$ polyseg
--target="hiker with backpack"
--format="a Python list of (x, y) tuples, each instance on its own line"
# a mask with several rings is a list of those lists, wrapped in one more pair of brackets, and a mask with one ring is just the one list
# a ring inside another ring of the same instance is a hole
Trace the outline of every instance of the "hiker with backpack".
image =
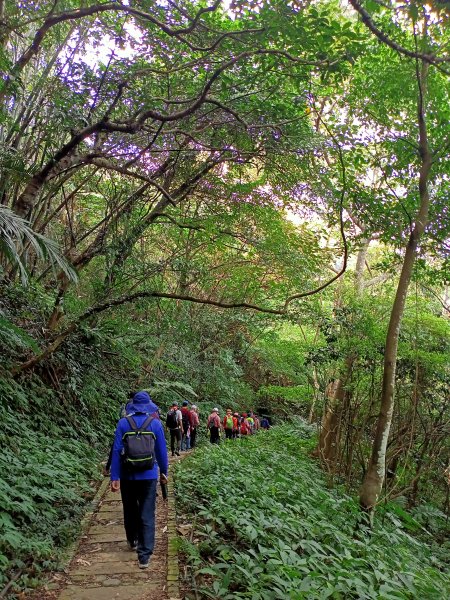
[(163, 427), (160, 419), (156, 416), (158, 409), (146, 391), (141, 391), (135, 394), (127, 409), (131, 414), (120, 419), (116, 429), (113, 447), (111, 466), (111, 489), (114, 493), (120, 490), (122, 499), (125, 530), (129, 549), (137, 551), (139, 568), (143, 569), (148, 568), (150, 558), (154, 550), (155, 536), (155, 513), (158, 466), (162, 485), (167, 483), (168, 471), (168, 459)]
[(182, 430), (181, 449), (186, 451), (190, 449), (190, 439), (191, 419), (190, 412), (187, 400), (183, 400), (181, 411), (182, 421)]
[(210, 433), (210, 443), (215, 444), (220, 444), (220, 428), (221, 424), (219, 414), (219, 409), (214, 407), (212, 412), (209, 416), (207, 422), (207, 427)]
[(232, 414), (232, 410), (229, 408), (227, 410), (222, 423), (225, 434), (225, 439), (232, 439), (233, 435), (233, 431), (237, 423), (235, 423), (235, 418)]
[(240, 421), (238, 412), (235, 412), (233, 416), (233, 430), (232, 435), (233, 439), (235, 439), (239, 437), (239, 421)]
[(243, 413), (240, 419), (239, 429), (241, 437), (242, 436), (250, 435), (251, 433), (250, 427), (247, 420), (247, 413)]
[[(133, 391), (128, 393), (127, 399), (127, 403), (121, 405), (118, 415), (118, 419), (124, 417), (133, 415), (133, 406), (132, 401), (134, 396), (137, 393)], [(106, 476), (110, 475), (112, 456), (114, 443), (114, 439), (111, 445), (109, 455), (106, 463), (103, 470), (103, 474)], [(159, 411), (159, 407), (155, 406), (156, 410), (153, 414), (154, 417), (160, 419)]]
[(254, 433), (255, 429), (255, 424), (252, 411), (247, 415), (246, 421), (249, 429), (249, 433), (252, 434)]
[(182, 436), (182, 415), (180, 410), (178, 410), (178, 406), (177, 402), (173, 402), (171, 408), (168, 412), (166, 418), (166, 426), (170, 434), (170, 444), (172, 456), (180, 456), (180, 448)]
[(192, 405), (190, 413), (191, 425), (190, 448), (194, 450), (196, 443), (197, 429), (199, 426), (199, 419), (198, 410), (196, 405)]
[(261, 421), (261, 427), (263, 430), (267, 430), (270, 429), (270, 423), (267, 417), (265, 416), (264, 415)]

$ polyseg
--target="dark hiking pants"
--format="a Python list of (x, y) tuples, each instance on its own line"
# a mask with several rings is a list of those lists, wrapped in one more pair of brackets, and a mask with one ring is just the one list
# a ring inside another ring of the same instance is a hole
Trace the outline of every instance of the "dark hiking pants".
[(190, 445), (191, 449), (195, 447), (197, 430), (198, 429), (194, 428), (190, 430), (192, 431), (191, 432)]
[(210, 441), (212, 444), (217, 443), (217, 445), (220, 441), (219, 430), (220, 432), (219, 427), (211, 427), (210, 430)]
[(180, 452), (181, 436), (181, 432), (180, 428), (176, 428), (178, 429), (170, 429), (170, 444), (172, 455), (176, 452)]
[(153, 552), (155, 540), (155, 512), (157, 479), (145, 480), (127, 480), (121, 479), (121, 494), (123, 506), (124, 522), (125, 530), (127, 539), (131, 546), (137, 542), (137, 549), (138, 559), (140, 563), (144, 563), (148, 561)]

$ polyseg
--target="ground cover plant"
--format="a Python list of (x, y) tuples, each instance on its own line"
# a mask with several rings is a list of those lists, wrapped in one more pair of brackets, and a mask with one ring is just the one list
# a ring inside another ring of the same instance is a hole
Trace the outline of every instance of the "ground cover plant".
[(192, 570), (199, 597), (208, 598), (267, 600), (282, 599), (381, 599), (445, 598), (450, 591), (450, 580), (445, 573), (445, 567), (427, 544), (410, 532), (405, 525), (420, 525), (412, 519), (402, 524), (396, 511), (388, 509), (371, 533), (361, 524), (358, 505), (351, 497), (336, 489), (327, 489), (324, 476), (307, 454), (314, 443), (310, 428), (300, 423), (295, 425), (284, 424), (255, 436), (238, 441), (202, 449), (179, 466), (176, 483), (177, 500), (193, 526), (191, 541), (183, 540), (183, 547)]
[[(0, 379), (0, 392), (2, 396), (2, 419), (0, 467), (2, 475), (0, 483), (0, 583), (3, 587), (10, 579), (17, 580), (21, 587), (34, 587), (41, 570), (58, 564), (61, 554), (58, 550), (74, 540), (78, 532), (77, 524), (85, 511), (87, 501), (93, 496), (100, 475), (99, 464), (102, 457), (101, 446), (92, 430), (87, 432), (89, 439), (83, 439), (83, 435), (75, 429), (77, 418), (75, 411), (61, 405), (61, 399), (38, 385), (30, 386), (26, 389), (8, 380)], [(21, 410), (11, 410), (11, 405), (16, 405), (21, 401)], [(78, 419), (82, 426), (89, 427), (85, 418)], [(33, 393), (35, 402), (29, 401)], [(60, 415), (64, 411), (65, 419)]]
[[(87, 330), (57, 355), (49, 369), (25, 378), (15, 379), (5, 372), (9, 362), (42, 343), (42, 327), (46, 296), (41, 289), (10, 288), (2, 291), (0, 306), (0, 346), (3, 352), (0, 374), (0, 409), (2, 414), (0, 468), (0, 595), (11, 597), (21, 589), (34, 587), (40, 583), (44, 571), (53, 568), (59, 568), (64, 558), (65, 549), (79, 534), (79, 524), (101, 480), (101, 461), (105, 459), (121, 401), (125, 400), (129, 382), (110, 356), (106, 361), (102, 349), (112, 347), (108, 339), (91, 339)], [(131, 361), (122, 353), (119, 361), (133, 373)]]

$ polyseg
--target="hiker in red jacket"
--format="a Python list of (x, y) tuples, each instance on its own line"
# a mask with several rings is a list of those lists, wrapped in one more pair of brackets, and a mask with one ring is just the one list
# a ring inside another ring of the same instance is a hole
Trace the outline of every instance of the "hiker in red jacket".
[(183, 400), (181, 411), (182, 419), (182, 430), (181, 451), (188, 451), (190, 448), (191, 421), (190, 411), (187, 400)]
[(207, 426), (210, 432), (210, 441), (213, 445), (215, 443), (219, 444), (220, 440), (220, 428), (221, 424), (219, 414), (218, 415), (219, 409), (215, 407), (212, 412), (208, 417)]
[(239, 413), (237, 412), (236, 411), (233, 415), (233, 432), (232, 436), (234, 440), (235, 439), (239, 437)]
[(239, 430), (241, 436), (245, 435), (249, 435), (251, 434), (251, 430), (249, 424), (247, 420), (247, 413), (243, 413), (240, 420)]
[(198, 410), (196, 405), (192, 405), (190, 413), (191, 423), (191, 429), (190, 446), (192, 450), (195, 447), (196, 443), (197, 428), (199, 427), (199, 419)]

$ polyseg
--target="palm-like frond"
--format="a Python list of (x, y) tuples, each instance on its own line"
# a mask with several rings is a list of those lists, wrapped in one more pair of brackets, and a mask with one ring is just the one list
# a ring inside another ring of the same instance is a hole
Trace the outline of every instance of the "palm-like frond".
[(77, 273), (62, 254), (56, 242), (36, 232), (34, 232), (27, 221), (17, 215), (6, 206), (0, 205), (0, 252), (4, 254), (9, 261), (17, 266), (20, 272), (22, 284), (25, 285), (28, 283), (28, 273), (26, 267), (22, 261), (21, 256), (24, 249), (27, 244), (31, 246), (39, 259), (49, 261), (53, 267), (58, 266), (71, 281), (77, 281)]

